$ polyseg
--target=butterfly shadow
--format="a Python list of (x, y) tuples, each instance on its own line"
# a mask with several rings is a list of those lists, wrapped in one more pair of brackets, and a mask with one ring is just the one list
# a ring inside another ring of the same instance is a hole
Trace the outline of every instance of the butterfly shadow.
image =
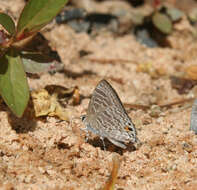
[[(87, 140), (87, 144), (88, 143), (95, 147), (100, 147), (102, 151), (103, 150), (113, 152), (115, 152), (121, 155), (125, 152), (132, 152), (136, 150), (137, 150), (133, 143), (128, 144), (126, 149), (123, 149), (117, 146), (116, 146), (113, 144), (107, 139), (106, 138), (102, 141), (99, 137), (94, 137), (96, 138), (91, 139), (93, 138)], [(104, 146), (105, 143), (105, 148)]]

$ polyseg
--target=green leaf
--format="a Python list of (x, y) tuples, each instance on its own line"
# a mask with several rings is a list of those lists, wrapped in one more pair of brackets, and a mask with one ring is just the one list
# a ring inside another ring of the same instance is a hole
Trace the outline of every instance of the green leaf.
[(58, 1), (52, 0), (29, 0), (25, 7), (24, 8), (20, 16), (17, 28), (18, 35), (24, 32), (27, 33), (33, 33), (38, 31), (39, 30), (53, 19), (60, 11), (65, 5), (66, 4), (68, 0), (56, 0)]
[(34, 61), (30, 59), (26, 59), (24, 58), (22, 59), (25, 71), (25, 72), (34, 74), (48, 71), (50, 70), (50, 66), (54, 63), (41, 63)]
[(172, 20), (173, 21), (177, 21), (184, 15), (182, 11), (176, 8), (167, 8), (167, 14), (169, 15)]
[(12, 49), (6, 54), (0, 58), (0, 93), (2, 97), (8, 106), (14, 113), (16, 116), (21, 117), (27, 105), (29, 98), (29, 89), (26, 76), (24, 70), (22, 62), (20, 56)]
[(25, 71), (25, 72), (34, 74), (43, 72), (54, 71), (61, 69), (63, 66), (63, 65), (54, 60), (54, 58), (44, 55), (38, 52), (21, 52), (21, 56)]
[(152, 21), (156, 28), (161, 31), (161, 32), (165, 34), (169, 34), (172, 30), (172, 23), (168, 16), (167, 16), (164, 14), (157, 12), (153, 15)]
[(11, 17), (9, 15), (2, 13), (0, 13), (0, 24), (6, 29), (9, 34), (13, 35), (15, 32), (15, 24)]

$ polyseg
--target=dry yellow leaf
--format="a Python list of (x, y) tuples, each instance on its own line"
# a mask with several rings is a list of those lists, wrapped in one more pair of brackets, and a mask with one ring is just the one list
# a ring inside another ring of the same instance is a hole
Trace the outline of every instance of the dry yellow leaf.
[(157, 78), (166, 74), (166, 71), (163, 67), (155, 68), (152, 63), (148, 62), (150, 63), (143, 63), (139, 64), (136, 71), (139, 72), (147, 73), (148, 74), (153, 78)]
[(48, 115), (48, 114), (51, 110), (51, 98), (47, 91), (44, 89), (39, 89), (41, 90), (33, 91), (31, 93), (32, 99), (34, 107), (36, 117)]
[[(50, 85), (43, 89), (38, 90), (31, 93), (33, 103), (36, 117), (49, 115), (50, 116), (56, 116), (63, 120), (69, 121), (71, 117), (73, 111), (69, 108), (63, 107), (63, 105), (67, 105), (70, 99), (71, 99), (72, 103), (75, 104), (79, 103), (80, 97), (79, 92), (77, 87), (73, 88), (67, 89), (63, 87), (55, 85)], [(63, 102), (62, 104), (59, 102)]]

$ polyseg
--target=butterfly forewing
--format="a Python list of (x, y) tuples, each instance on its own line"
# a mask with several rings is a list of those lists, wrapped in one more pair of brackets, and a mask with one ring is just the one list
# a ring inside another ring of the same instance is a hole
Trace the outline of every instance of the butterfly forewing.
[(120, 109), (124, 112), (126, 112), (116, 92), (112, 87), (106, 80), (103, 80), (99, 82), (99, 83), (96, 87), (92, 95), (91, 99), (89, 103), (88, 111), (88, 115), (91, 114), (95, 114), (103, 111), (107, 108), (114, 105)]

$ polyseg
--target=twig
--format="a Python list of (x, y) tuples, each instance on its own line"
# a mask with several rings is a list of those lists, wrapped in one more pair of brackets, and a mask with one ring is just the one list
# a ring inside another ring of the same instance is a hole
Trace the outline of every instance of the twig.
[[(165, 108), (166, 107), (168, 108), (175, 105), (183, 104), (187, 102), (190, 102), (195, 100), (195, 98), (190, 98), (188, 99), (184, 99), (169, 103), (163, 104), (161, 104), (157, 105), (161, 108)], [(134, 109), (138, 108), (136, 109), (142, 109), (144, 110), (149, 109), (151, 108), (151, 104), (149, 107), (149, 105), (145, 105), (135, 104), (124, 103), (124, 106), (128, 108)]]
[(125, 63), (131, 63), (138, 64), (138, 62), (133, 60), (121, 59), (106, 59), (92, 58), (82, 58), (85, 60), (92, 61), (90, 62), (95, 62), (103, 64), (110, 64)]

